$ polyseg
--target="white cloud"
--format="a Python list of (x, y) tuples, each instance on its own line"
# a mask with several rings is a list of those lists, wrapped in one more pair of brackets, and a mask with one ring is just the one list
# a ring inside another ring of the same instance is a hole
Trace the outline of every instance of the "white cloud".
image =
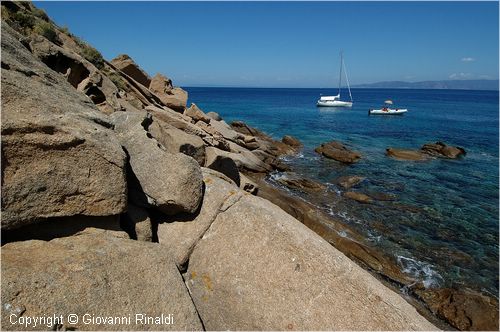
[(459, 73), (454, 73), (449, 76), (450, 79), (469, 79), (473, 77), (474, 75), (470, 73), (465, 73), (461, 72)]
[(477, 59), (470, 57), (465, 57), (460, 60), (463, 62), (473, 62)]

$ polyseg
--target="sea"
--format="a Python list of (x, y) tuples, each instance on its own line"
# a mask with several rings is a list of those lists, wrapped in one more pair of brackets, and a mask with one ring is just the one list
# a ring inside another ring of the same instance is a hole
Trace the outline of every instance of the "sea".
[[(305, 145), (298, 155), (284, 159), (295, 172), (325, 184), (340, 196), (341, 190), (335, 184), (335, 178), (346, 175), (357, 175), (367, 178), (354, 190), (369, 193), (382, 193), (394, 200), (369, 204), (333, 202), (323, 208), (335, 218), (353, 227), (378, 250), (394, 257), (403, 272), (422, 281), (426, 287), (467, 287), (498, 298), (499, 271), (499, 91), (384, 89), (352, 89), (354, 103), (352, 108), (322, 108), (315, 106), (319, 96), (337, 94), (336, 90), (324, 89), (251, 88), (187, 88), (189, 101), (194, 102), (205, 112), (215, 111), (227, 122), (240, 120), (263, 131), (276, 139), (291, 134)], [(438, 141), (464, 148), (467, 156), (457, 160), (435, 159), (425, 162), (399, 161), (384, 155), (388, 147), (418, 149), (424, 144)], [(313, 151), (316, 146), (334, 139), (361, 153), (362, 157), (358, 163), (348, 166), (323, 158)], [(380, 108), (386, 99), (392, 99), (396, 107), (409, 109), (404, 116), (369, 116), (368, 109)], [(342, 97), (348, 96), (347, 91), (342, 91)]]

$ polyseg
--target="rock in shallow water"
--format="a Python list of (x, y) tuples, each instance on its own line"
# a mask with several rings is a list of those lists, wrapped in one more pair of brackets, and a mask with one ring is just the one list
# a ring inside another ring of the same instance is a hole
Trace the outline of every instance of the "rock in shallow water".
[(429, 157), (423, 153), (419, 151), (413, 150), (398, 149), (392, 148), (387, 148), (385, 153), (389, 156), (394, 158), (398, 160), (421, 161), (425, 161), (429, 160)]
[(348, 148), (341, 143), (336, 141), (332, 141), (330, 142), (322, 144), (314, 150), (325, 157), (339, 161), (348, 164), (354, 163), (358, 161), (362, 156), (357, 152), (349, 150)]
[(291, 189), (299, 190), (305, 192), (317, 192), (326, 190), (326, 186), (322, 183), (311, 180), (292, 172), (287, 172), (283, 173), (278, 175), (280, 176), (275, 177), (275, 181)]
[(459, 290), (444, 288), (446, 289), (429, 289), (417, 290), (416, 292), (427, 304), (432, 311), (460, 330), (486, 330), (499, 331), (499, 311), (498, 300), (467, 289)]
[(444, 143), (440, 142), (430, 143), (426, 144), (421, 147), (421, 151), (425, 153), (433, 156), (442, 157), (453, 159), (459, 158), (460, 157), (465, 156), (466, 152), (463, 148), (450, 146)]
[(340, 186), (345, 189), (348, 189), (357, 185), (366, 179), (365, 177), (359, 176), (342, 176), (338, 178), (333, 181)]
[(349, 191), (344, 193), (343, 196), (353, 200), (357, 201), (361, 203), (372, 203), (373, 201), (373, 199), (369, 196), (365, 194), (362, 193)]
[(387, 148), (386, 153), (387, 155), (395, 158), (400, 160), (421, 161), (426, 161), (432, 158), (428, 157), (438, 157), (443, 158), (456, 159), (460, 157), (465, 156), (466, 152), (463, 148), (449, 146), (444, 143), (440, 142), (434, 143), (429, 143), (422, 146), (420, 150), (397, 149), (393, 148)]

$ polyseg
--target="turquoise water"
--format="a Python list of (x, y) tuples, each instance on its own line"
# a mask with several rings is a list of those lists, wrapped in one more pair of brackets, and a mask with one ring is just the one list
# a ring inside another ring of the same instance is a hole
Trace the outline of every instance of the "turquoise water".
[[(497, 91), (421, 90), (385, 89), (353, 89), (354, 106), (350, 109), (316, 108), (315, 103), (320, 93), (330, 94), (336, 91), (315, 89), (186, 88), (192, 100), (206, 112), (213, 111), (219, 113), (226, 121), (241, 120), (264, 131), (277, 139), (288, 134), (296, 137), (304, 143), (304, 149), (299, 155), (286, 160), (296, 172), (328, 184), (333, 191), (339, 190), (332, 183), (335, 178), (344, 175), (361, 175), (367, 178), (357, 189), (363, 192), (382, 192), (397, 197), (395, 202), (379, 202), (369, 205), (349, 204), (334, 202), (321, 206), (333, 215), (354, 226), (366, 237), (366, 241), (397, 258), (402, 270), (422, 279), (426, 285), (434, 287), (465, 286), (497, 296), (498, 286), (499, 166), (498, 162), (499, 122), (499, 96)], [(392, 147), (417, 149), (426, 142), (444, 141), (449, 144), (463, 147), (467, 152), (466, 158), (458, 160), (435, 159), (429, 162), (400, 162), (385, 156), (385, 148)], [(355, 165), (345, 166), (318, 156), (313, 150), (318, 144), (332, 140), (340, 140), (363, 155), (361, 161)], [(386, 99), (392, 99), (401, 107), (408, 108), (409, 112), (401, 117), (368, 116), (367, 109), (377, 107)]]

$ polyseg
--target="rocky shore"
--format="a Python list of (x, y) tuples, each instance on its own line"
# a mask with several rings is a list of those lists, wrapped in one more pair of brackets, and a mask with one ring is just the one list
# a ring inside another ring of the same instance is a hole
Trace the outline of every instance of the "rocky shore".
[[(279, 158), (300, 151), (301, 143), (291, 136), (278, 141), (241, 122), (226, 123), (216, 112), (205, 113), (195, 104), (187, 105), (188, 94), (161, 73), (151, 78), (129, 55), (120, 55), (108, 63), (99, 52), (64, 29), (57, 27), (45, 14), (30, 3), (2, 2), (2, 174), (1, 323), (4, 330), (76, 329), (101, 330), (427, 330), (450, 327), (479, 330), (498, 329), (498, 302), (479, 293), (458, 289), (429, 290), (400, 271), (393, 260), (363, 244), (359, 234), (311, 204), (326, 199), (344, 199), (325, 196), (325, 186), (296, 174)], [(324, 146), (319, 153), (352, 163), (362, 156), (337, 143)], [(269, 174), (282, 173), (281, 185), (311, 195), (309, 202), (270, 184)], [(28, 318), (61, 315), (64, 319), (42, 325), (20, 324)], [(346, 190), (345, 199), (367, 200), (347, 192), (364, 179), (339, 179)], [(424, 148), (427, 154), (457, 154), (438, 144)], [(414, 297), (402, 298), (397, 289), (404, 285)], [(163, 318), (157, 322), (136, 319), (136, 315)], [(103, 322), (99, 317), (131, 318)], [(66, 319), (72, 313), (80, 318), (77, 322)], [(94, 318), (87, 322), (82, 319), (86, 314)]]

